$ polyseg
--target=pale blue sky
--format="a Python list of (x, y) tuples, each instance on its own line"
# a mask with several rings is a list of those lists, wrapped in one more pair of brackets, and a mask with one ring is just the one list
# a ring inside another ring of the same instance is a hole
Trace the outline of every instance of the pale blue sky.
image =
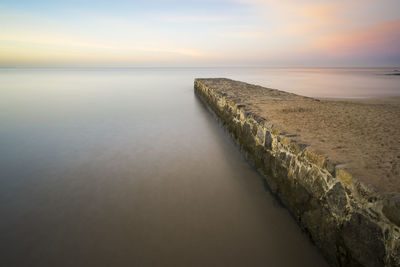
[(201, 0), (127, 1), (123, 0), (109, 1), (40, 1), (0, 1), (0, 65), (74, 65), (135, 66), (217, 66), (224, 65), (301, 66), (373, 66), (400, 65), (400, 0), (365, 0), (343, 1), (309, 0)]

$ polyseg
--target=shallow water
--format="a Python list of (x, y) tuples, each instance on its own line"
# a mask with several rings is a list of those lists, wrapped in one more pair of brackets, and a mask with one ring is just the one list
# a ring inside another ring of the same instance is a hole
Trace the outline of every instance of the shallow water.
[(324, 260), (288, 214), (269, 193), (259, 175), (250, 167), (226, 133), (193, 93), (193, 77), (227, 77), (313, 96), (332, 96), (341, 97), (383, 95), (399, 95), (398, 77), (380, 75), (386, 70), (364, 71), (352, 69), (348, 71), (304, 69), (223, 69), (180, 69), (0, 69), (0, 215), (0, 266), (258, 266), (324, 266)]

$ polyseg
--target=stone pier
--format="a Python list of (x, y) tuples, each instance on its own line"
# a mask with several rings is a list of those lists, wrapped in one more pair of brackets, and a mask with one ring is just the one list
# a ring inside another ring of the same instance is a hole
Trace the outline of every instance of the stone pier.
[[(330, 264), (334, 266), (400, 266), (400, 198), (397, 192), (392, 193), (382, 192), (360, 180), (345, 164), (331, 160), (328, 153), (321, 153), (310, 144), (302, 143), (298, 137), (304, 129), (299, 129), (300, 134), (285, 132), (274, 124), (268, 114), (261, 109), (257, 103), (263, 104), (283, 102), (289, 104), (281, 108), (285, 114), (307, 112), (307, 107), (324, 104), (317, 99), (300, 96), (276, 90), (220, 78), (222, 79), (196, 79), (194, 83), (195, 93), (216, 116), (240, 147), (247, 159), (264, 177), (271, 191), (278, 197), (291, 213), (300, 226), (309, 236), (312, 241), (320, 250)], [(253, 100), (249, 100), (248, 95), (254, 95)], [(295, 104), (299, 102), (307, 104), (300, 106)]]

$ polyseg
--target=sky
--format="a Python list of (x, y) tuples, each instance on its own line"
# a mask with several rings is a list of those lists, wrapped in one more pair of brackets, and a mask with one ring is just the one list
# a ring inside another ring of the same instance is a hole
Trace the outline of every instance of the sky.
[(32, 1), (24, 0), (0, 0), (0, 66), (216, 66), (357, 66), (364, 67), (400, 65), (400, 0), (254, 0), (148, 0), (144, 1), (112, 0), (71, 0), (67, 1), (39, 0)]

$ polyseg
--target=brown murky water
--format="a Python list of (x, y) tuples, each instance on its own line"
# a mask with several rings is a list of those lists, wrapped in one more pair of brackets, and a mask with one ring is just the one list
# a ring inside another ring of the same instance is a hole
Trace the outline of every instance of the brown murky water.
[(187, 69), (13, 70), (1, 69), (0, 74), (0, 257), (0, 266), (325, 266), (324, 260), (288, 214), (269, 193), (260, 177), (247, 163), (229, 137), (193, 93), (193, 77), (198, 76), (226, 76), (251, 82), (258, 82), (265, 78), (260, 70)]

